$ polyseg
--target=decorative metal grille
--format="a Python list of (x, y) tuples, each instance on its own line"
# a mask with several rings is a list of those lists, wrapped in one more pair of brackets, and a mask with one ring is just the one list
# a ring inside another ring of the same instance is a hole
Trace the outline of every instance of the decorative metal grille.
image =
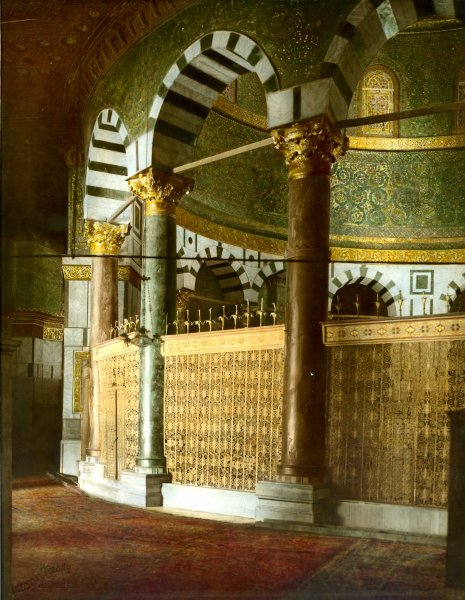
[(330, 349), (330, 402), (328, 408), (328, 462), (332, 492), (337, 498), (443, 507), (447, 505), (449, 439), (448, 411), (465, 407), (465, 342), (457, 340), (415, 343), (334, 347)]
[(130, 348), (126, 352), (106, 357), (98, 362), (98, 369), (100, 400), (101, 461), (106, 465), (106, 477), (113, 479), (119, 479), (123, 469), (134, 469), (138, 446), (138, 414), (139, 392), (139, 366), (140, 362), (138, 349)]
[(257, 481), (272, 478), (276, 473), (277, 462), (280, 454), (283, 354), (283, 349), (261, 349), (244, 351), (204, 353), (166, 357), (165, 372), (165, 428), (167, 465), (175, 483), (243, 490), (254, 490)]

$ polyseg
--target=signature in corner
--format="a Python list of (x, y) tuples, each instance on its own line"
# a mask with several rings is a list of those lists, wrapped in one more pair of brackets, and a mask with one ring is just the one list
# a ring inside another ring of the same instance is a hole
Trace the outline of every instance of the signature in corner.
[(13, 594), (18, 594), (34, 588), (41, 587), (46, 582), (50, 580), (55, 574), (64, 573), (70, 573), (71, 570), (68, 564), (60, 564), (56, 565), (46, 565), (42, 566), (37, 574), (26, 580), (17, 584), (13, 588)]

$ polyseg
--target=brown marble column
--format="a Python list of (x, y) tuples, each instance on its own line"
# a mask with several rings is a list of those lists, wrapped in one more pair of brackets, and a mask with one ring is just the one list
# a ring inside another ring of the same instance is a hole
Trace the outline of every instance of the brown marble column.
[(89, 409), (89, 446), (86, 453), (88, 457), (98, 460), (100, 453), (99, 401), (98, 382), (98, 371), (92, 359), (92, 351), (94, 347), (107, 339), (107, 333), (118, 318), (118, 260), (117, 256), (129, 227), (125, 225), (115, 225), (104, 222), (92, 221), (86, 221), (85, 231), (92, 257), (91, 296), (90, 353), (90, 386)]
[(327, 306), (329, 242), (330, 170), (335, 160), (335, 154), (344, 148), (344, 141), (326, 117), (319, 117), (307, 122), (273, 131), (275, 146), (284, 154), (289, 174), (288, 240), (286, 253), (287, 265), (287, 292), (285, 336), (285, 379), (284, 386), (282, 455), (278, 470), (278, 481), (293, 483), (320, 483), (324, 481), (326, 370), (325, 354), (319, 322), (326, 320)]

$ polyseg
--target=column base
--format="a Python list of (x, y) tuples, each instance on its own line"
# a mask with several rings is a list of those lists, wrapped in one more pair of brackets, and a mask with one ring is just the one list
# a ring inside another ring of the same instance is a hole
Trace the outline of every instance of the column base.
[(324, 521), (326, 500), (329, 496), (329, 489), (325, 484), (293, 483), (278, 481), (265, 481), (257, 483), (256, 494), (258, 501), (256, 512), (256, 522), (275, 521), (283, 521), (299, 523), (318, 523)]
[(161, 475), (166, 474), (166, 468), (161, 467), (145, 466), (137, 466), (134, 468), (134, 472), (142, 474), (148, 474)]
[(161, 491), (163, 483), (169, 483), (171, 480), (171, 475), (167, 473), (147, 473), (125, 470), (121, 472), (121, 477), (120, 481), (121, 485), (119, 500), (122, 503), (145, 508), (159, 506), (163, 504), (163, 500)]
[(92, 462), (93, 457), (87, 457), (85, 461), (81, 461), (79, 467), (79, 487), (89, 495), (124, 504), (143, 508), (162, 506), (162, 484), (171, 482), (171, 475), (167, 473), (158, 474), (150, 473), (143, 473), (127, 470), (122, 471), (119, 480), (105, 478), (105, 465), (100, 463)]
[(91, 456), (86, 456), (85, 461), (79, 461), (79, 478), (84, 477), (85, 479), (100, 480), (104, 478), (105, 464), (99, 462), (99, 457)]

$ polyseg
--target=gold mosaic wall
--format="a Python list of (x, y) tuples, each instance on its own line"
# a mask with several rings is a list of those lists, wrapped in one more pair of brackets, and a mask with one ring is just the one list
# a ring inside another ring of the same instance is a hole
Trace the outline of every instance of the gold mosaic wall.
[(424, 341), (420, 343), (380, 344), (329, 348), (330, 374), (330, 401), (328, 409), (328, 463), (333, 495), (338, 498), (428, 506), (445, 507), (447, 503), (449, 436), (447, 411), (465, 407), (465, 341)]
[[(138, 446), (138, 413), (139, 391), (139, 353), (138, 348), (130, 347), (125, 351), (121, 351), (122, 342), (118, 339), (114, 344), (110, 343), (101, 346), (100, 349), (106, 351), (107, 356), (100, 357), (97, 363), (98, 367), (100, 402), (101, 459), (106, 466), (106, 477), (113, 479), (119, 479), (123, 469), (134, 470)], [(111, 354), (113, 346), (115, 354)]]
[[(165, 373), (165, 429), (167, 465), (175, 483), (253, 491), (258, 481), (272, 478), (276, 473), (281, 441), (281, 413), (283, 378), (283, 348), (267, 348), (247, 349), (247, 341), (243, 350), (219, 351), (217, 336), (209, 339), (215, 342), (209, 346), (205, 339), (203, 351), (197, 344), (198, 351), (190, 353), (185, 347), (183, 354), (166, 356)], [(219, 337), (231, 338), (225, 330)], [(230, 334), (241, 334), (243, 339), (248, 335), (237, 331)], [(174, 338), (187, 336), (169, 336)]]

